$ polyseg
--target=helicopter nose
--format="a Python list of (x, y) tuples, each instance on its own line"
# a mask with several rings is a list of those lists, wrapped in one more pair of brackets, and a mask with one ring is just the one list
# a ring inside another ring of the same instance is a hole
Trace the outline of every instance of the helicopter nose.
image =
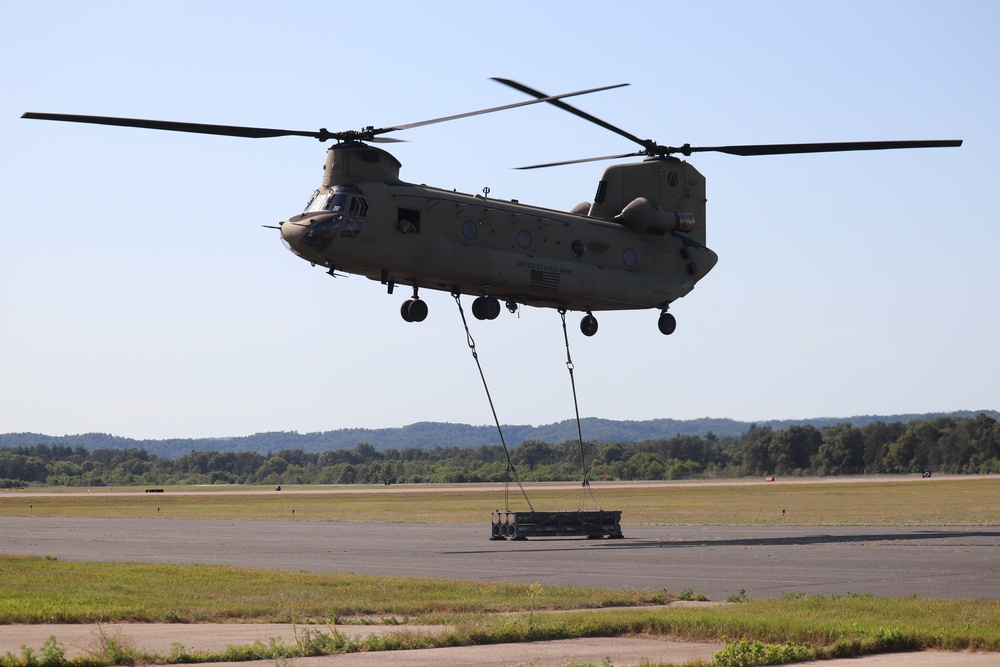
[(287, 243), (291, 244), (293, 240), (297, 240), (301, 235), (304, 230), (304, 228), (294, 224), (290, 218), (279, 223), (279, 230), (282, 240)]
[(287, 242), (293, 245), (300, 243), (304, 236), (306, 236), (314, 225), (331, 217), (331, 214), (304, 213), (296, 215), (282, 222), (279, 227), (282, 238)]
[(281, 223), (279, 227), (283, 242), (294, 253), (313, 262), (319, 262), (323, 252), (328, 249), (339, 231), (341, 215), (328, 212), (310, 212), (297, 215)]
[(283, 243), (289, 250), (298, 255), (302, 256), (304, 250), (302, 243), (304, 236), (307, 235), (309, 223), (296, 220), (301, 216), (295, 216), (279, 223), (279, 232)]

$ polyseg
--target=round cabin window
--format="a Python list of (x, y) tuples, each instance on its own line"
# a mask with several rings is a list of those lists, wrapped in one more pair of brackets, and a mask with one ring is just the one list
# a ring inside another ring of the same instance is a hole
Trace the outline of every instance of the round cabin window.
[(478, 227), (475, 221), (471, 220), (466, 220), (463, 224), (462, 230), (463, 234), (466, 239), (474, 239), (477, 235), (478, 231)]

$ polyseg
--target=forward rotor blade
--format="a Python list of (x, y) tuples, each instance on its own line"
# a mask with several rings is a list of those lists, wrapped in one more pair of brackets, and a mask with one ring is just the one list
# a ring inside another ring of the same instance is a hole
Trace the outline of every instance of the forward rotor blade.
[(494, 80), (524, 93), (539, 98), (535, 101), (547, 101), (555, 106), (626, 138), (648, 149), (655, 146), (655, 142), (644, 140), (624, 130), (561, 101), (556, 97), (549, 97), (541, 92), (509, 79), (493, 77)]
[(315, 138), (323, 141), (336, 135), (323, 130), (315, 131), (307, 131), (195, 123), (100, 116), (42, 113), (27, 112), (21, 118), (130, 127), (192, 133), (240, 137), (247, 138), (264, 138), (286, 136), (302, 136)]
[(500, 111), (543, 102), (555, 102), (562, 98), (582, 95), (616, 88), (628, 85), (623, 83), (567, 93), (554, 96), (542, 96), (538, 99), (509, 104), (455, 115), (377, 129), (369, 128), (359, 131), (331, 132), (323, 128), (317, 131), (294, 130), (196, 123), (116, 117), (27, 112), (21, 118), (141, 128), (169, 131), (251, 138), (266, 138), (288, 136), (304, 136), (326, 141), (332, 138), (340, 140), (357, 140), (384, 143), (395, 143), (403, 140), (376, 137), (376, 135)]
[(579, 159), (519, 167), (515, 168), (521, 170), (525, 170), (543, 168), (583, 163), (606, 160), (621, 159), (625, 158), (645, 156), (645, 152), (640, 151), (631, 153)]
[(754, 156), (834, 152), (882, 150), (917, 148), (950, 147), (958, 147), (962, 145), (962, 140), (917, 140), (911, 141), (838, 142), (820, 143), (779, 144), (703, 147), (692, 147), (687, 145), (670, 151), (688, 155), (697, 152), (719, 152), (741, 156)]
[(623, 83), (551, 96), (540, 94), (537, 99), (469, 112), (443, 117), (372, 130), (373, 135), (394, 131), (407, 129), (474, 116), (545, 102), (557, 103), (560, 99), (613, 89), (629, 85), (628, 83)]

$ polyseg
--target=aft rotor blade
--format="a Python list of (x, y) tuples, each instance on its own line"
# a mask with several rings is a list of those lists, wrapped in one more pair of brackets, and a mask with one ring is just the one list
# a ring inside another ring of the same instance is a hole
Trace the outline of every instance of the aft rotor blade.
[(27, 112), (21, 118), (131, 127), (192, 133), (240, 137), (249, 138), (263, 138), (287, 136), (303, 136), (324, 140), (335, 136), (324, 129), (317, 131), (307, 131), (195, 123), (100, 116), (41, 113)]
[(670, 151), (687, 155), (697, 152), (719, 152), (741, 156), (754, 156), (834, 152), (881, 150), (944, 147), (958, 147), (962, 145), (962, 140), (916, 140), (912, 141), (886, 141), (780, 144), (703, 147), (692, 147), (687, 145)]
[[(700, 152), (719, 152), (741, 156), (754, 156), (880, 150), (945, 147), (960, 147), (964, 140), (914, 140), (908, 141), (847, 142), (792, 144), (779, 144), (703, 147), (693, 147), (686, 144), (680, 147), (658, 147), (657, 153), (663, 156), (680, 153), (686, 156)], [(587, 158), (520, 167), (516, 169), (534, 169), (605, 160), (609, 160), (649, 155), (645, 150), (635, 153)]]
[(644, 140), (630, 133), (607, 122), (597, 118), (562, 101), (557, 97), (549, 97), (541, 92), (509, 79), (493, 77), (493, 80), (535, 97), (537, 102), (546, 101), (566, 111), (622, 136), (648, 149), (655, 145), (654, 141)]
[(633, 157), (645, 156), (646, 152), (634, 152), (632, 153), (586, 158), (572, 160), (518, 167), (516, 169), (521, 170), (525, 170), (551, 167), (607, 160), (621, 159)]
[(539, 94), (539, 99), (530, 100), (521, 102), (443, 117), (372, 130), (373, 135), (394, 131), (408, 129), (479, 115), (545, 102), (557, 103), (560, 99), (613, 89), (629, 85), (628, 83), (623, 83), (551, 96)]

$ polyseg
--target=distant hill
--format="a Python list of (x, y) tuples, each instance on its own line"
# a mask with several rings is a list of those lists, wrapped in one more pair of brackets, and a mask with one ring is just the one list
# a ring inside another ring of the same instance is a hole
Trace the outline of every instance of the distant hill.
[[(320, 452), (335, 449), (353, 449), (360, 441), (370, 444), (378, 450), (394, 448), (476, 447), (500, 443), (496, 427), (434, 422), (421, 422), (397, 428), (369, 429), (342, 429), (316, 433), (280, 432), (261, 433), (241, 437), (152, 440), (139, 440), (98, 433), (64, 436), (52, 436), (30, 433), (0, 434), (0, 448), (37, 445), (81, 446), (89, 450), (141, 448), (159, 457), (176, 458), (194, 451), (253, 451), (263, 454), (285, 450), (299, 449), (308, 452)], [(741, 436), (752, 424), (728, 419), (707, 418), (691, 420), (660, 419), (641, 421), (619, 421), (587, 417), (581, 421), (585, 441), (620, 442), (667, 439), (680, 435), (706, 436), (709, 432), (720, 438)], [(810, 424), (817, 428), (848, 422), (857, 427), (876, 422), (905, 422), (943, 417), (970, 418), (981, 412), (1000, 421), (1000, 412), (990, 410), (941, 413), (761, 421), (753, 423), (779, 430), (795, 425)], [(554, 443), (577, 439), (576, 421), (566, 420), (542, 426), (508, 425), (503, 427), (505, 441), (511, 448), (528, 439)]]

